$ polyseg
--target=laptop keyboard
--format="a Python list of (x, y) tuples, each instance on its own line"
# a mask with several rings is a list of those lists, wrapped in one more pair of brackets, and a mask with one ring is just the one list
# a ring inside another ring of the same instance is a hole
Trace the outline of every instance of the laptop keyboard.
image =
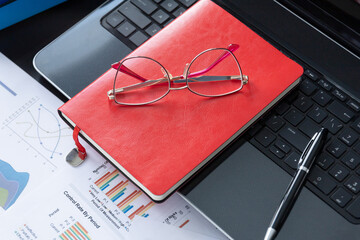
[(139, 46), (184, 12), (188, 8), (194, 4), (197, 0), (128, 0), (123, 2), (102, 18), (101, 23), (103, 27), (104, 27), (133, 50)]
[(273, 109), (247, 133), (248, 140), (290, 174), (294, 174), (302, 151), (316, 131), (325, 126), (329, 131), (328, 138), (322, 153), (318, 157), (314, 166), (309, 174), (306, 186), (348, 220), (353, 223), (360, 224), (360, 115), (360, 104), (320, 76), (307, 69), (298, 88), (292, 92), (277, 106)]

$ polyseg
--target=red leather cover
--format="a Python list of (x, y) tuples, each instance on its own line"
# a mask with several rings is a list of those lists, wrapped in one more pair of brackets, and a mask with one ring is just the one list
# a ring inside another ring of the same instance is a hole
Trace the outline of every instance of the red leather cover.
[(157, 200), (168, 195), (171, 188), (189, 177), (188, 173), (198, 166), (248, 122), (299, 78), (303, 72), (302, 68), (264, 40), (246, 26), (213, 2), (206, 0), (200, 1), (169, 25), (129, 55), (132, 56), (147, 56), (156, 59), (174, 76), (182, 75), (185, 64), (190, 62), (197, 54), (206, 49), (217, 47), (226, 47), (231, 43), (239, 44), (240, 48), (235, 52), (244, 73), (249, 76), (249, 82), (240, 92), (219, 98), (207, 98), (196, 95), (185, 89), (171, 92), (163, 99), (153, 104), (142, 106), (121, 106), (107, 99), (107, 91), (112, 88), (115, 70), (110, 69), (85, 89), (62, 106), (59, 110), (76, 124), (96, 143), (125, 169), (125, 174), (142, 188), (158, 196)]

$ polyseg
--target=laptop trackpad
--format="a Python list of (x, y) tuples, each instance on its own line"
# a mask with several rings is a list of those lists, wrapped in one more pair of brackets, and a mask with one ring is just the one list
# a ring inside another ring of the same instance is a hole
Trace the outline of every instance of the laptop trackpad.
[[(267, 228), (278, 205), (292, 177), (284, 171), (249, 143), (247, 141), (191, 191), (185, 196), (189, 200), (235, 239), (263, 239)], [(323, 202), (306, 188), (303, 189), (293, 209), (278, 236), (277, 240), (316, 239), (353, 239), (360, 235), (360, 228), (350, 223)]]

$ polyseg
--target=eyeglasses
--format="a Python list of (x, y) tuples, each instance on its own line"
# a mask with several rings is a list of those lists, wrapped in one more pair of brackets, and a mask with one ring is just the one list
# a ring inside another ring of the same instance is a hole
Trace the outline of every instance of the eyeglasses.
[(240, 91), (248, 81), (248, 76), (242, 74), (241, 68), (239, 63), (233, 52), (240, 47), (236, 44), (231, 44), (226, 48), (214, 48), (208, 49), (198, 54), (190, 63), (186, 65), (182, 75), (174, 77), (157, 61), (151, 58), (143, 56), (132, 57), (126, 58), (120, 62), (113, 64), (111, 67), (117, 70), (115, 74), (113, 88), (107, 92), (108, 98), (115, 101), (115, 103), (125, 105), (143, 105), (155, 102), (163, 98), (172, 90), (178, 90), (187, 88), (192, 92), (198, 95), (206, 97), (216, 97), (228, 95)]

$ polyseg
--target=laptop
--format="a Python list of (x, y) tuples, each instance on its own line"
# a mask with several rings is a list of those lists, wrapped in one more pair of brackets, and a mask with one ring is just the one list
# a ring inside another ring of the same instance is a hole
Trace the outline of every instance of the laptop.
[[(304, 66), (305, 70), (303, 78), (299, 86), (272, 109), (244, 135), (232, 144), (180, 190), (187, 199), (230, 236), (235, 239), (262, 239), (274, 213), (290, 181), (300, 155), (310, 137), (321, 127), (327, 127), (330, 133), (323, 150), (310, 173), (307, 182), (277, 238), (284, 239), (359, 239), (360, 229), (360, 84), (356, 83), (360, 80), (360, 32), (359, 28), (360, 6), (356, 1), (350, 0), (321, 0), (233, 1), (214, 1), (238, 18), (280, 50)], [(113, 1), (105, 3), (38, 53), (34, 59), (34, 65), (39, 72), (69, 98), (73, 96), (109, 68), (110, 64), (122, 58), (175, 17), (175, 12), (191, 6), (192, 1), (158, 1)], [(151, 3), (151, 10), (143, 9), (140, 3)], [(153, 27), (154, 32), (148, 29), (154, 24), (160, 28)], [(137, 17), (129, 16), (133, 12)]]

